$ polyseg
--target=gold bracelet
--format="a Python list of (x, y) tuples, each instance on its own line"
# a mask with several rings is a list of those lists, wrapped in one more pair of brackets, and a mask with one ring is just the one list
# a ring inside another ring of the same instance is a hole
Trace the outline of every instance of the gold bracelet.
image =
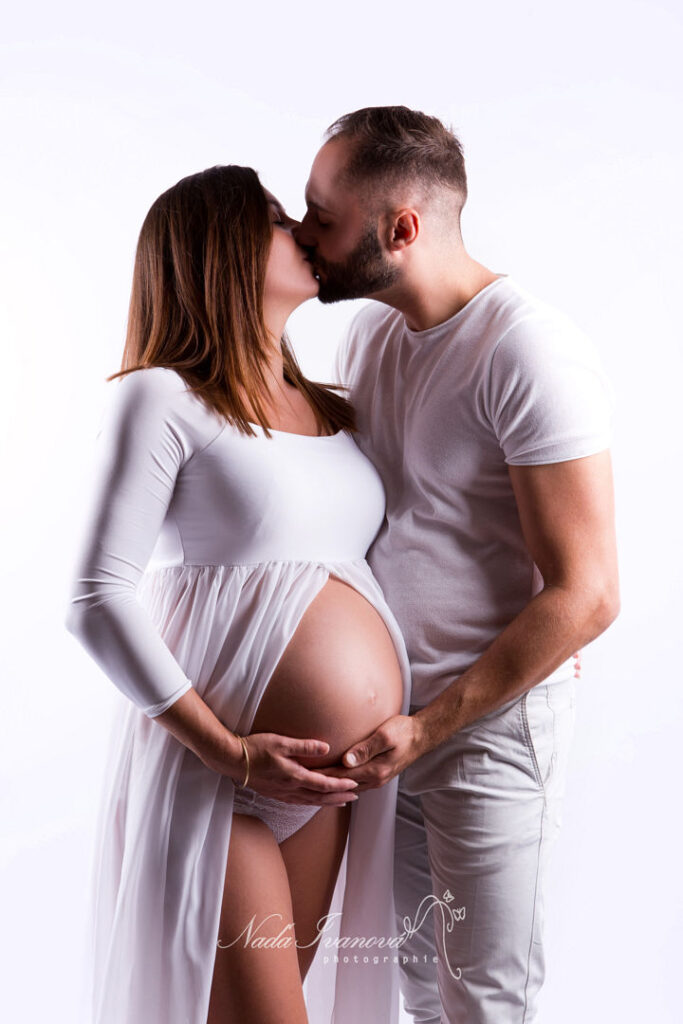
[(249, 779), (250, 765), (248, 750), (245, 739), (240, 735), (235, 733), (236, 738), (239, 740), (242, 746), (247, 766), (246, 776), (242, 783), (236, 783), (237, 788), (245, 788)]

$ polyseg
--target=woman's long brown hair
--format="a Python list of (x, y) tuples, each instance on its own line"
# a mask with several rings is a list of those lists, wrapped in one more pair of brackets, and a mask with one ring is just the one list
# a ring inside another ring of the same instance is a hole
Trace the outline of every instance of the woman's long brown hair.
[[(216, 166), (182, 179), (156, 199), (143, 222), (137, 246), (122, 369), (108, 377), (107, 381), (145, 367), (160, 366), (175, 369), (192, 390), (246, 435), (257, 434), (249, 420), (255, 418), (270, 438), (263, 400), (268, 393), (265, 371), (271, 346), (263, 315), (264, 282), (273, 229), (267, 199), (256, 172), (247, 166)], [(348, 400), (331, 390), (333, 385), (310, 382), (303, 374), (285, 335), (281, 340), (285, 378), (307, 398), (323, 431), (355, 429), (353, 409)]]

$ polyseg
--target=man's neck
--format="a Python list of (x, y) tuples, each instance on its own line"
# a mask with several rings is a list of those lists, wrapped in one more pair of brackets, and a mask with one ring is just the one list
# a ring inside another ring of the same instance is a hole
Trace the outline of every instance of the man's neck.
[(462, 252), (455, 259), (440, 261), (438, 265), (421, 269), (412, 268), (409, 280), (403, 279), (399, 285), (383, 293), (370, 296), (395, 308), (404, 315), (407, 325), (411, 330), (420, 332), (445, 322), (465, 307), (476, 294), (500, 276)]

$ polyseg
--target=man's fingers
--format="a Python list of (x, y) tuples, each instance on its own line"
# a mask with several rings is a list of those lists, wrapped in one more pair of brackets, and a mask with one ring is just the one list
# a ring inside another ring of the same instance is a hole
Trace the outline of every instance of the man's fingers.
[(359, 767), (390, 748), (390, 744), (383, 733), (379, 730), (361, 742), (353, 746), (342, 755), (342, 764), (348, 767), (353, 768)]
[[(369, 762), (356, 769), (341, 769), (344, 773), (343, 776), (336, 776), (332, 775), (331, 777), (339, 777), (347, 779), (354, 779), (358, 784), (358, 792), (383, 784), (383, 776), (387, 766), (386, 759), (379, 755)], [(333, 773), (340, 770), (331, 767), (317, 770), (322, 774)]]

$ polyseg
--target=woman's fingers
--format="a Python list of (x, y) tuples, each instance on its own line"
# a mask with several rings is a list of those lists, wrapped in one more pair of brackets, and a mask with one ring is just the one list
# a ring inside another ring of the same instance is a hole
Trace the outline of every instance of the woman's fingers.
[(344, 803), (348, 801), (349, 791), (355, 790), (358, 784), (353, 779), (330, 777), (309, 769), (298, 761), (298, 757), (312, 757), (324, 755), (329, 751), (329, 744), (325, 741), (310, 739), (302, 739), (266, 733), (256, 733), (248, 736), (252, 768), (249, 785), (257, 791), (290, 802)]
[(310, 756), (321, 756), (329, 753), (329, 743), (320, 740), (312, 739), (299, 739), (281, 736), (275, 736), (281, 742), (281, 748), (280, 752), (289, 757)]
[(324, 794), (305, 789), (300, 789), (296, 791), (296, 799), (292, 796), (281, 796), (280, 799), (284, 802), (294, 804), (298, 804), (334, 806), (343, 806), (348, 803), (358, 799), (358, 794), (347, 791), (342, 793)]
[(317, 793), (338, 793), (356, 789), (358, 784), (355, 780), (345, 777), (337, 777), (325, 775), (317, 771), (310, 771), (297, 764), (297, 771), (291, 776), (298, 789), (304, 788)]

